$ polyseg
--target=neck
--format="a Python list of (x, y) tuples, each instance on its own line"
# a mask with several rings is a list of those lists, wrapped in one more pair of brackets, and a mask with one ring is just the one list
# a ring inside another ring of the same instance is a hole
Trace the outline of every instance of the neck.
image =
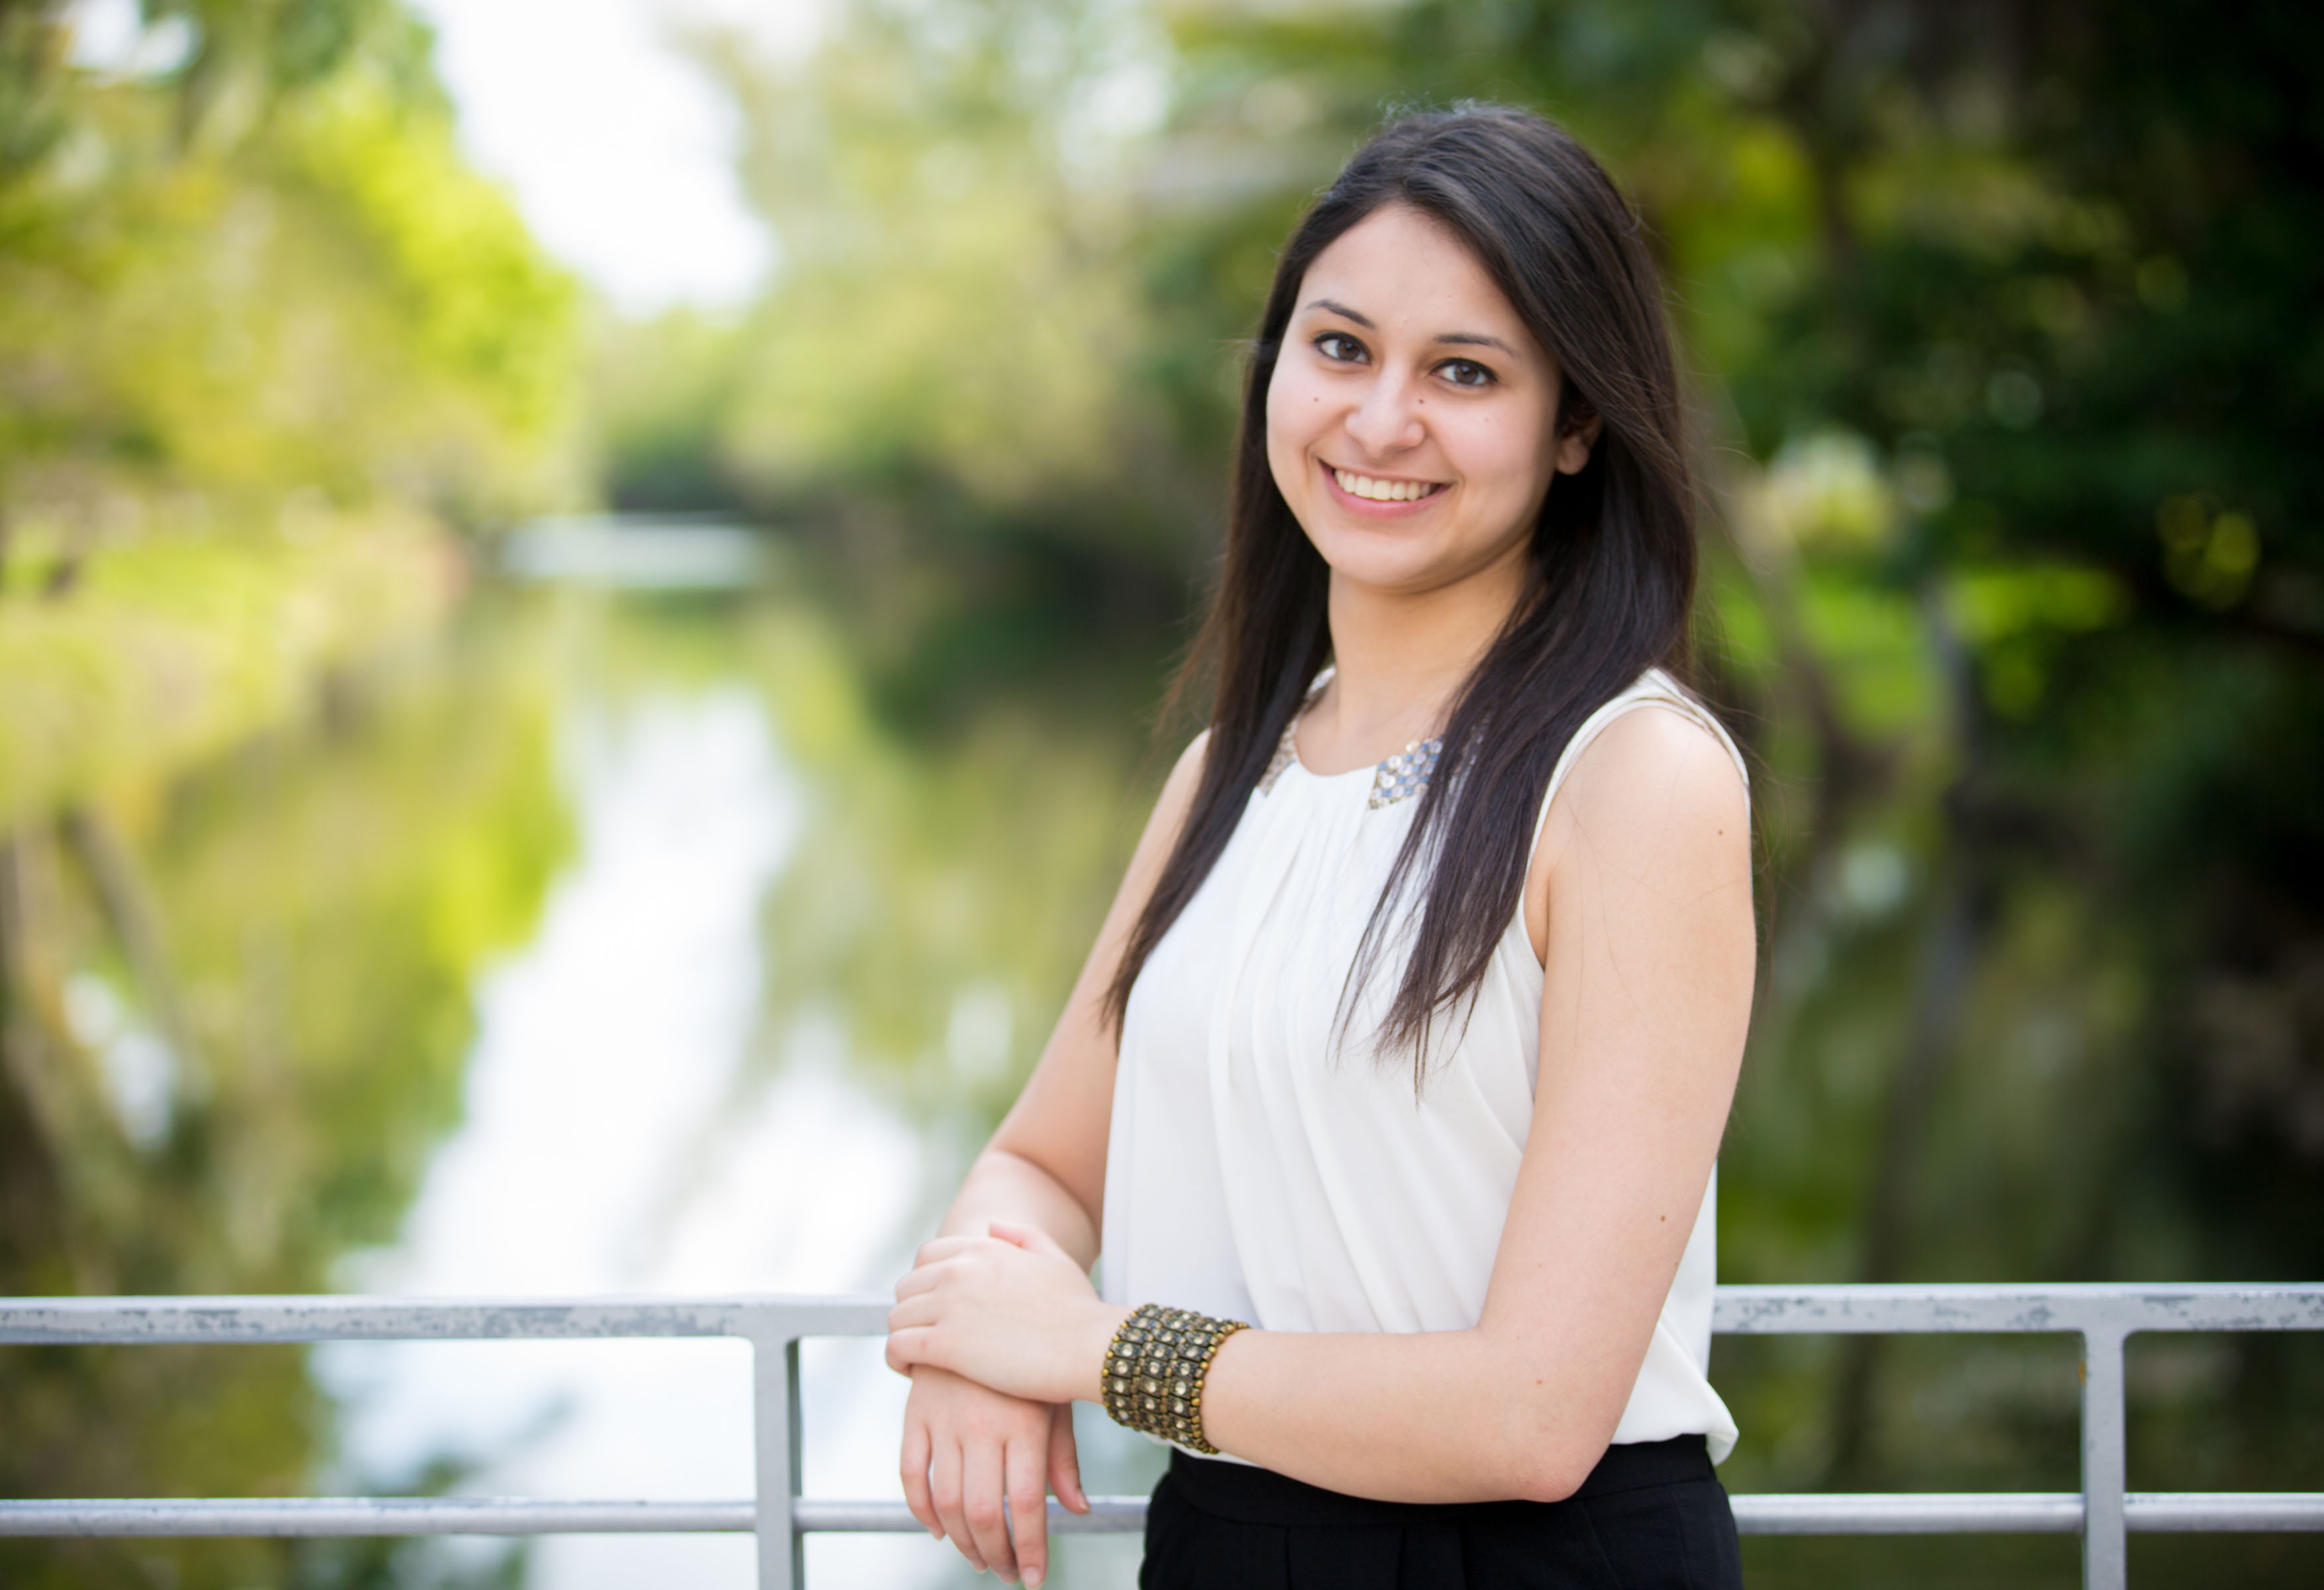
[(1523, 590), (1526, 551), (1521, 546), (1496, 563), (1452, 584), (1421, 592), (1389, 591), (1356, 585), (1334, 573), (1329, 587), (1327, 610), (1335, 663), (1333, 689), (1317, 711), (1330, 714), (1333, 739), (1354, 751), (1385, 745), (1388, 751), (1441, 732), (1457, 694), (1495, 638)]

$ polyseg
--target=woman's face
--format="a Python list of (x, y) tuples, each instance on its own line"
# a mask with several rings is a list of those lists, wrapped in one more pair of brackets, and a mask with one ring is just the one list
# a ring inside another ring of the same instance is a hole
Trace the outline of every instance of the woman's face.
[(1596, 422), (1560, 438), (1555, 430), (1560, 372), (1481, 266), (1449, 229), (1409, 207), (1394, 204), (1376, 211), (1329, 245), (1306, 272), (1267, 394), (1268, 453), (1274, 478), (1295, 515), (1337, 578), (1395, 592), (1434, 590), (1520, 559), (1554, 474), (1577, 472), (1586, 463)]

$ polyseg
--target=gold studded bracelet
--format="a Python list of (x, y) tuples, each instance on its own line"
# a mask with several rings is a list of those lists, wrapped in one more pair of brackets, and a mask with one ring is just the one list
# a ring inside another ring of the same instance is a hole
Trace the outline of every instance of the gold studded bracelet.
[(1136, 1308), (1110, 1343), (1103, 1368), (1102, 1394), (1105, 1410), (1116, 1422), (1210, 1456), (1218, 1452), (1204, 1437), (1201, 1409), (1204, 1382), (1217, 1348), (1230, 1334), (1250, 1327), (1243, 1324), (1146, 1303)]

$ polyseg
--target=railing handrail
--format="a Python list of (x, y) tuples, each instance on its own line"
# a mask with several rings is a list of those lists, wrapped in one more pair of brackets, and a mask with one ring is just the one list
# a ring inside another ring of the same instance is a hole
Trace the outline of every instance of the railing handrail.
[[(661, 1294), (518, 1297), (301, 1295), (0, 1298), (0, 1343), (319, 1342), (332, 1340), (649, 1338), (748, 1336), (746, 1317), (769, 1309), (802, 1312), (829, 1322), (814, 1334), (879, 1334), (891, 1301), (882, 1294), (737, 1293), (708, 1297)], [(1914, 1283), (1719, 1286), (1713, 1327), (1719, 1334), (2070, 1333), (2095, 1322), (2138, 1331), (2324, 1329), (2324, 1283)]]
[(737, 1294), (708, 1298), (675, 1295), (510, 1298), (300, 1295), (0, 1299), (0, 1344), (306, 1344), (353, 1340), (410, 1340), (750, 1338), (770, 1312), (813, 1320), (813, 1336), (858, 1336), (883, 1334), (892, 1299), (876, 1295)]
[[(315, 1343), (352, 1340), (743, 1339), (753, 1346), (756, 1496), (749, 1501), (658, 1502), (458, 1498), (161, 1499), (0, 1501), (0, 1535), (374, 1535), (752, 1531), (757, 1536), (761, 1590), (798, 1590), (803, 1577), (802, 1536), (812, 1531), (881, 1532), (918, 1529), (901, 1502), (801, 1498), (798, 1342), (807, 1337), (881, 1334), (890, 1305), (884, 1297), (766, 1294), (718, 1297), (540, 1298), (205, 1297), (0, 1299), (0, 1344), (80, 1345)], [(1737, 1526), (1746, 1533), (2049, 1532), (2082, 1534), (2086, 1590), (2123, 1590), (2126, 1571), (2126, 1530), (2324, 1530), (2324, 1493), (2126, 1493), (2124, 1483), (2123, 1344), (2131, 1334), (2161, 1331), (2324, 1330), (2324, 1284), (1909, 1284), (1720, 1287), (1713, 1327), (1719, 1334), (2037, 1333), (2082, 1336), (2082, 1490), (2067, 1493), (1735, 1495)], [(1050, 1505), (1051, 1524), (1064, 1532), (1128, 1531), (1143, 1527), (1144, 1498), (1099, 1498), (1087, 1517)]]

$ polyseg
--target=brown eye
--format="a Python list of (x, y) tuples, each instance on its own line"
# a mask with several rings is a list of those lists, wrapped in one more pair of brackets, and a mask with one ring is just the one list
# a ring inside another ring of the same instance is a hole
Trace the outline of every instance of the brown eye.
[(1334, 331), (1323, 333), (1314, 339), (1314, 347), (1325, 358), (1333, 362), (1358, 362), (1365, 356), (1362, 345), (1346, 334)]
[(1465, 387), (1482, 387), (1493, 384), (1495, 377), (1489, 370), (1473, 361), (1462, 359), (1449, 361), (1439, 368), (1441, 372), (1453, 384)]

